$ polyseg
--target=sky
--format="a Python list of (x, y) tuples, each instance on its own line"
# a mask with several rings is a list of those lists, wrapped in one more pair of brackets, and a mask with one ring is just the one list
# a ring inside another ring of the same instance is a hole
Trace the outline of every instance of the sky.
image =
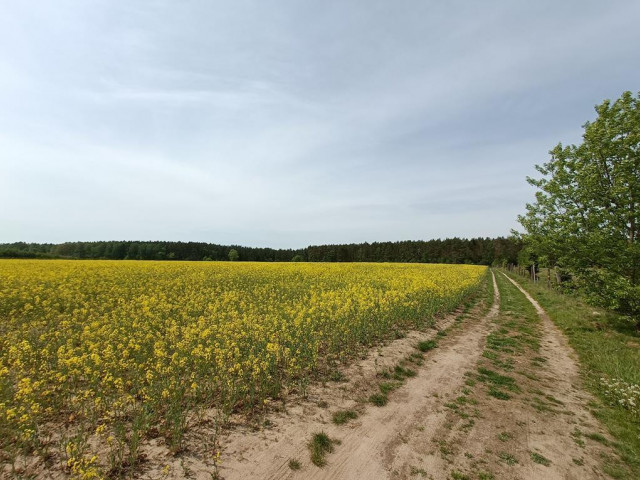
[(321, 244), (508, 235), (534, 194), (525, 177), (538, 175), (533, 166), (549, 161), (548, 151), (558, 143), (580, 143), (583, 123), (595, 118), (594, 106), (627, 90), (640, 91), (640, 1), (432, 1), (426, 0), (258, 1), (2, 0), (0, 20), (0, 242), (50, 242), (108, 240), (175, 240), (289, 248)]

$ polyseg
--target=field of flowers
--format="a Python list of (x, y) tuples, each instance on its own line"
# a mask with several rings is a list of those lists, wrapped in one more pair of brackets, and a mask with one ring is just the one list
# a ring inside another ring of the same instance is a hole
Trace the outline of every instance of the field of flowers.
[[(438, 312), (452, 309), (479, 284), (486, 271), (486, 267), (412, 264), (354, 264), (94, 261), (0, 260), (0, 452), (6, 465), (23, 453), (61, 460), (70, 474), (88, 479), (135, 465), (141, 442), (150, 435), (163, 436), (171, 449), (180, 450), (190, 413), (199, 408), (215, 408), (227, 413), (233, 410), (259, 408), (267, 399), (277, 397), (284, 387), (302, 389), (309, 379), (395, 331), (422, 326)], [(51, 453), (52, 445), (61, 445), (59, 453)]]

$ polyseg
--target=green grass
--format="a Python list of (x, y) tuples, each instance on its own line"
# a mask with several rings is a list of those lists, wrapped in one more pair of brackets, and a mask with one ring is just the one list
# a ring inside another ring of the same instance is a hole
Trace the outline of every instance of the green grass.
[(400, 381), (405, 379), (406, 378), (413, 377), (417, 375), (417, 372), (411, 369), (402, 367), (403, 366), (397, 365), (396, 365), (393, 370), (392, 377), (393, 378)]
[(467, 475), (457, 471), (453, 470), (452, 472), (451, 470), (451, 476), (452, 480), (470, 480), (470, 477)]
[(422, 352), (426, 352), (430, 350), (435, 349), (437, 346), (437, 341), (435, 340), (429, 340), (425, 341), (419, 342), (417, 348)]
[[(319, 467), (326, 465), (326, 455), (334, 451), (334, 444), (338, 444), (339, 442), (330, 438), (325, 432), (315, 433), (308, 445), (310, 452), (310, 457), (313, 464)], [(290, 466), (291, 468), (291, 461)]]
[(512, 455), (506, 452), (499, 452), (498, 457), (508, 465), (512, 466), (520, 462)]
[[(563, 331), (579, 358), (585, 387), (601, 400), (592, 412), (607, 428), (616, 441), (614, 445), (622, 459), (631, 470), (619, 478), (640, 479), (640, 420), (629, 411), (610, 402), (606, 397), (600, 379), (604, 378), (619, 379), (631, 384), (640, 384), (640, 336), (633, 323), (624, 317), (608, 311), (592, 307), (577, 297), (568, 296), (547, 288), (544, 282), (536, 284), (525, 278), (513, 276), (538, 301), (558, 327)], [(575, 438), (578, 443), (583, 441), (579, 438)]]
[(403, 384), (396, 382), (384, 382), (379, 384), (379, 388), (381, 393), (385, 395), (386, 395), (390, 392), (400, 387)]
[(354, 410), (341, 410), (334, 413), (332, 420), (336, 425), (341, 425), (346, 423), (350, 420), (355, 419), (359, 416)]
[(329, 379), (334, 382), (344, 382), (348, 381), (344, 374), (338, 370), (334, 370), (329, 374)]
[(381, 407), (386, 405), (388, 401), (388, 398), (386, 394), (378, 393), (376, 394), (372, 394), (369, 398), (370, 403), (374, 404), (373, 405)]
[(478, 480), (494, 480), (495, 478), (493, 474), (489, 472), (478, 472), (477, 476)]
[(301, 464), (298, 460), (294, 459), (290, 459), (288, 464), (290, 469), (295, 471), (296, 470), (300, 470), (302, 465)]
[(488, 394), (493, 397), (499, 399), (504, 400), (508, 400), (512, 397), (507, 393), (502, 391), (492, 386), (489, 390)]
[(478, 368), (479, 375), (478, 380), (482, 382), (487, 382), (497, 387), (503, 387), (513, 392), (520, 392), (520, 388), (516, 383), (514, 378), (507, 376), (499, 374), (496, 372), (483, 367)]
[(602, 435), (598, 433), (590, 433), (588, 434), (584, 434), (584, 437), (595, 441), (600, 443), (604, 445), (608, 445), (609, 443), (607, 439)]
[(530, 456), (532, 461), (535, 463), (543, 465), (548, 467), (551, 463), (551, 461), (542, 455), (536, 452), (530, 452)]

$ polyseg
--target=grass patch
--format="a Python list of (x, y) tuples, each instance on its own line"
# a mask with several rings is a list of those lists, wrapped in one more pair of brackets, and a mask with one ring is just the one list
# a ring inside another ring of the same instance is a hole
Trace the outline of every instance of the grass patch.
[(596, 432), (592, 433), (584, 434), (584, 437), (595, 441), (600, 443), (604, 445), (609, 445), (609, 441), (602, 435)]
[(428, 475), (426, 471), (426, 470), (412, 466), (411, 465), (410, 471), (412, 476), (419, 475), (423, 477), (425, 477)]
[(326, 455), (334, 451), (334, 444), (339, 444), (339, 442), (330, 438), (325, 432), (315, 433), (308, 445), (310, 452), (310, 457), (313, 464), (319, 467), (326, 465)]
[(405, 368), (397, 364), (394, 368), (392, 376), (395, 380), (401, 381), (407, 378), (416, 376), (417, 372), (409, 368)]
[(335, 425), (341, 425), (346, 423), (350, 420), (355, 419), (359, 416), (354, 410), (342, 410), (334, 413), (332, 420)]
[(488, 472), (478, 472), (477, 475), (478, 480), (493, 480), (496, 478), (495, 477), (492, 473)]
[(329, 375), (329, 380), (335, 382), (344, 382), (348, 381), (346, 377), (341, 371), (337, 370), (333, 370)]
[(513, 392), (520, 392), (520, 389), (516, 383), (514, 378), (507, 376), (502, 375), (498, 373), (483, 367), (479, 367), (478, 370), (479, 373), (478, 380), (491, 383), (493, 385), (503, 387)]
[(492, 386), (489, 390), (488, 394), (493, 397), (502, 400), (508, 400), (512, 397), (509, 394)]
[(379, 389), (382, 394), (386, 395), (390, 392), (400, 387), (402, 383), (394, 382), (384, 382), (380, 384), (379, 385)]
[(470, 477), (467, 475), (462, 473), (455, 470), (453, 470), (450, 475), (453, 480), (470, 480)]
[(435, 349), (438, 345), (437, 341), (435, 340), (428, 340), (426, 341), (422, 341), (418, 343), (417, 348), (422, 352), (426, 352), (430, 350)]
[(551, 461), (542, 455), (536, 452), (530, 452), (530, 456), (532, 461), (535, 463), (543, 465), (548, 467), (551, 463)]
[(302, 466), (300, 462), (298, 460), (294, 459), (290, 459), (288, 464), (290, 469), (295, 471), (300, 470)]
[(493, 351), (485, 350), (482, 355), (484, 357), (490, 360), (494, 361), (498, 359), (499, 357), (497, 353)]
[(378, 393), (374, 394), (372, 394), (369, 398), (369, 402), (376, 406), (381, 407), (386, 405), (388, 401), (388, 398), (386, 394)]
[(513, 455), (506, 452), (500, 452), (498, 455), (499, 459), (501, 460), (508, 465), (512, 466), (515, 465), (519, 463), (517, 459)]

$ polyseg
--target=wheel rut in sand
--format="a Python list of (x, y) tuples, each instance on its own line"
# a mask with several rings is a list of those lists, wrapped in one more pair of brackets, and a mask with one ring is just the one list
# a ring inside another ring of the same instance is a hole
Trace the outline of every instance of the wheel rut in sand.
[[(593, 399), (580, 388), (579, 370), (575, 355), (560, 332), (537, 302), (512, 279), (491, 273), (494, 294), (491, 309), (479, 304), (467, 315), (456, 312), (438, 321), (437, 327), (450, 333), (438, 336), (440, 346), (412, 365), (417, 375), (390, 394), (388, 405), (379, 408), (367, 403), (368, 394), (378, 391), (382, 373), (414, 356), (418, 342), (436, 337), (435, 332), (409, 332), (406, 337), (369, 351), (368, 356), (344, 369), (346, 383), (310, 384), (306, 399), (290, 398), (284, 409), (274, 409), (264, 416), (257, 429), (240, 423), (217, 438), (224, 447), (217, 477), (225, 480), (246, 479), (426, 479), (435, 480), (466, 479), (606, 479), (607, 462), (618, 461), (611, 439), (586, 406)], [(211, 463), (205, 457), (192, 456), (173, 466), (166, 480), (184, 478), (211, 479)], [(308, 445), (313, 435), (320, 432), (339, 442), (322, 468), (311, 463)], [(358, 413), (359, 417), (339, 426), (332, 423), (332, 413), (348, 409)]]
[[(390, 464), (394, 461), (396, 451), (412, 434), (419, 424), (425, 430), (436, 429), (444, 420), (446, 412), (440, 411), (441, 397), (452, 394), (462, 386), (465, 378), (464, 373), (475, 365), (482, 351), (490, 320), (498, 315), (500, 302), (495, 277), (492, 272), (494, 291), (493, 305), (487, 314), (478, 319), (467, 319), (461, 332), (442, 341), (440, 345), (421, 367), (417, 368), (417, 376), (392, 394), (389, 404), (381, 408), (368, 406), (365, 414), (347, 426), (338, 426), (320, 421), (316, 418), (303, 416), (296, 421), (283, 418), (276, 434), (262, 438), (259, 444), (242, 445), (242, 438), (230, 438), (227, 450), (229, 455), (222, 462), (221, 476), (227, 480), (252, 478), (271, 479), (295, 478), (316, 479), (382, 479), (391, 477)], [(323, 431), (341, 443), (328, 458), (328, 464), (322, 468), (310, 465), (307, 444), (313, 433)], [(296, 472), (289, 468), (289, 459), (298, 459), (302, 465), (302, 471)]]

